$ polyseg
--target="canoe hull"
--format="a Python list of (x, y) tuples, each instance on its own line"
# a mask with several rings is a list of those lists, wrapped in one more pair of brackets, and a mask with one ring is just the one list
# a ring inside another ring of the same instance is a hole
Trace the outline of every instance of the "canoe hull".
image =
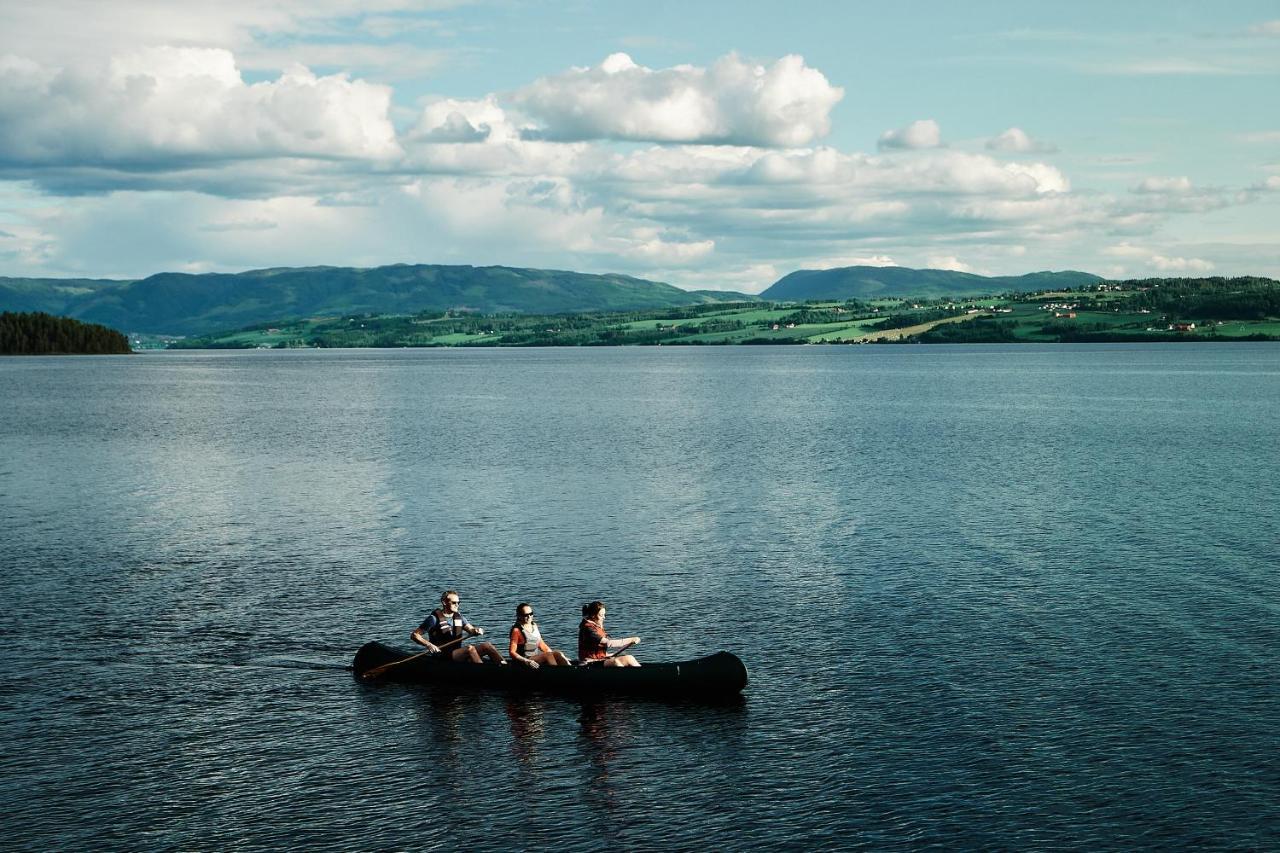
[[(640, 667), (605, 667), (598, 664), (584, 667), (541, 667), (535, 670), (519, 665), (474, 664), (447, 662), (428, 656), (407, 660), (414, 655), (375, 641), (361, 647), (354, 658), (353, 671), (358, 680), (424, 684), (445, 687), (502, 689), (525, 692), (546, 691), (550, 692), (679, 696), (731, 696), (740, 693), (747, 684), (747, 669), (739, 657), (727, 652), (720, 652), (703, 658), (673, 663), (645, 663)], [(366, 680), (363, 675), (373, 668), (398, 661), (406, 661), (386, 669), (374, 679)]]

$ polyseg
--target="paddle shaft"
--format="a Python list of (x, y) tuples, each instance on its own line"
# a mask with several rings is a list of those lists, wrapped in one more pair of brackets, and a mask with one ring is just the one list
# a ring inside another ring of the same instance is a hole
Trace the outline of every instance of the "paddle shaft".
[(437, 652), (428, 651), (422, 652), (400, 660), (381, 665), (367, 671), (361, 675), (361, 679), (365, 680), (379, 676), (388, 669), (401, 664), (429, 655), (437, 654), (438, 652), (442, 652), (449, 647), (459, 643), (469, 637), (465, 634), (457, 638), (437, 647)]
[(583, 667), (596, 664), (600, 664), (609, 659), (616, 657), (620, 654), (633, 647), (636, 644), (632, 643), (627, 645), (604, 657), (590, 660), (579, 665)]

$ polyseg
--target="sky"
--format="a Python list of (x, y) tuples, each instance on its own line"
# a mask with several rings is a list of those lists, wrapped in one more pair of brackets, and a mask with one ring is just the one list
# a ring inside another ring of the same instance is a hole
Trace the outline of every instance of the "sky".
[(1110, 277), (1280, 275), (1280, 2), (853, 2), (522, 2), (518, 0), (227, 0), (214, 4), (163, 0), (0, 0), (0, 276), (135, 278), (162, 271), (221, 272), (280, 266), (428, 263), (519, 266), (624, 273), (684, 287), (759, 292), (790, 271), (866, 264), (940, 268), (1001, 275), (1075, 268)]

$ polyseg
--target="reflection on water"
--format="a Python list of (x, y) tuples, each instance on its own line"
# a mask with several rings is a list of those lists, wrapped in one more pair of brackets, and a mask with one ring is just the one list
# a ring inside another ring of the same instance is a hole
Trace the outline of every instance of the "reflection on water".
[(604, 807), (612, 812), (618, 804), (618, 790), (611, 777), (611, 768), (616, 764), (620, 748), (629, 738), (630, 721), (624, 704), (602, 700), (584, 700), (581, 704), (579, 716), (580, 731), (588, 763), (591, 769), (590, 784)]
[[(1271, 757), (1280, 727), (1280, 574), (1273, 570), (1280, 543), (1280, 345), (816, 348), (154, 354), (124, 359), (0, 359), (0, 626), (10, 678), (0, 678), (6, 773), (0, 774), (0, 838), (27, 849), (438, 849), (690, 849), (961, 847), (1280, 847), (1280, 786)], [(689, 659), (723, 648), (740, 654), (752, 671), (745, 697), (727, 706), (439, 690), (358, 683), (343, 671), (296, 662), (344, 663), (368, 639), (401, 644), (446, 587), (461, 589), (468, 617), (499, 635), (518, 601), (534, 599), (549, 643), (571, 644), (584, 601), (606, 599), (622, 633), (645, 636), (644, 661)]]
[(546, 723), (543, 700), (537, 697), (508, 694), (505, 701), (506, 712), (511, 724), (512, 744), (513, 755), (524, 768), (529, 770), (533, 770), (538, 746), (545, 738)]

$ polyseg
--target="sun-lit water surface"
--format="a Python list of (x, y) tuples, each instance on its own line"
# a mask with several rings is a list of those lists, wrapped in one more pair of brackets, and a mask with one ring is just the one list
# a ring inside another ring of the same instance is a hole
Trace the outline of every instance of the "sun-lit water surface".
[[(188, 353), (0, 360), (0, 608), (3, 838), (30, 849), (419, 849), (571, 846), (576, 849), (1275, 846), (1280, 843), (1280, 579), (1280, 346), (713, 348)], [(356, 684), (342, 667), (366, 639), (402, 644), (445, 586), (459, 589), (468, 618), (503, 635), (518, 601), (531, 600), (551, 642), (571, 647), (580, 603), (605, 598), (613, 632), (642, 634), (641, 659), (684, 659), (724, 647), (746, 659), (752, 680), (741, 702), (725, 706), (467, 694)]]

